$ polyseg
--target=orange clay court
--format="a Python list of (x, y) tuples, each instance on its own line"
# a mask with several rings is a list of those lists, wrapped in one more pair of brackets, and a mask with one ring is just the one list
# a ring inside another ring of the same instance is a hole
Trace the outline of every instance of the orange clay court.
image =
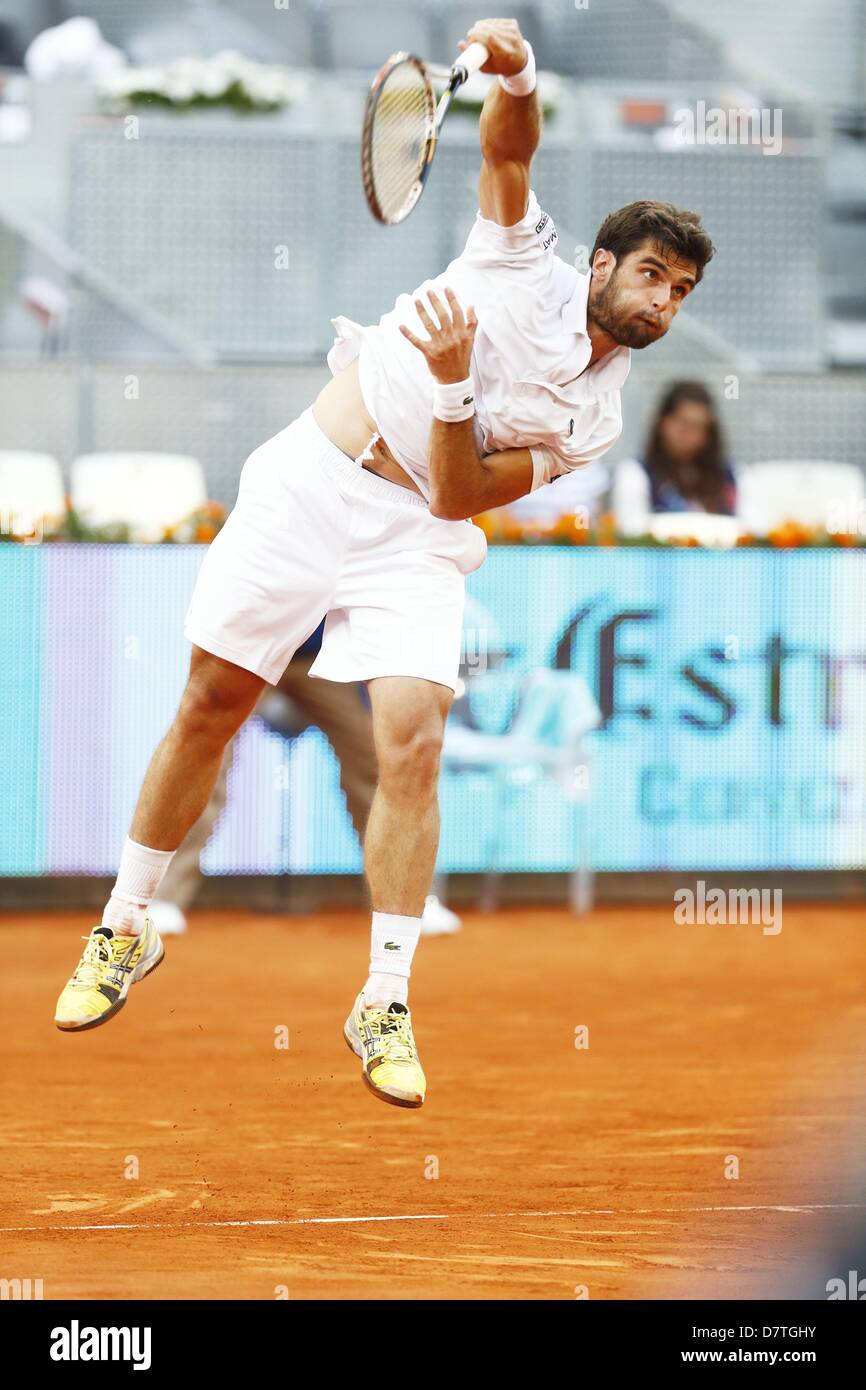
[[(413, 978), (413, 1013), (431, 1091), (422, 1111), (387, 1108), (368, 1094), (340, 1032), (366, 952), (366, 914), (326, 912), (300, 919), (232, 911), (192, 913), (189, 936), (168, 941), (165, 961), (109, 1027), (70, 1037), (52, 1026), (53, 997), (92, 922), (84, 913), (0, 917), (6, 1073), (1, 1133), (6, 1156), (1, 1222), (4, 1271), (43, 1279), (45, 1299), (318, 1299), (322, 1298), (507, 1299), (663, 1299), (776, 1297), (802, 1274), (818, 1248), (864, 1216), (855, 1129), (864, 1111), (866, 1035), (863, 921), (859, 907), (787, 905), (781, 934), (765, 938), (757, 926), (676, 926), (670, 908), (602, 907), (581, 923), (558, 909), (509, 909), (492, 916), (468, 915), (461, 935), (422, 943)], [(589, 1028), (589, 1048), (575, 1048), (575, 1029)], [(724, 1177), (730, 1155), (739, 1158), (739, 1180)], [(275, 1046), (280, 1028), (288, 1029), (288, 1049)]]

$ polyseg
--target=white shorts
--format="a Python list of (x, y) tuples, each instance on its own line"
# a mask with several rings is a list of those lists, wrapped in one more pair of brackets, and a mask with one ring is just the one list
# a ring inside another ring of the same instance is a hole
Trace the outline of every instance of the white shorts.
[(253, 452), (243, 466), (236, 505), (205, 556), (186, 617), (185, 635), (193, 644), (276, 683), (296, 650), (327, 615), (322, 647), (310, 674), (343, 682), (401, 675), (426, 679), (455, 689), (460, 659), (465, 575), (481, 566), (486, 555), (486, 537), (471, 521), (447, 521), (432, 516), (423, 497), (370, 472), (333, 445), (318, 427), (310, 407), (285, 429)]

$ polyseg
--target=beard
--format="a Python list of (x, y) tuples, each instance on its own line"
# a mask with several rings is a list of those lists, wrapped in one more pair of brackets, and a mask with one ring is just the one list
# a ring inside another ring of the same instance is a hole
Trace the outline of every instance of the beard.
[(607, 285), (598, 293), (589, 311), (589, 315), (599, 327), (620, 345), (638, 349), (643, 348), (658, 340), (663, 335), (659, 330), (636, 316), (636, 310), (629, 310), (623, 302), (617, 287), (617, 274), (616, 270)]

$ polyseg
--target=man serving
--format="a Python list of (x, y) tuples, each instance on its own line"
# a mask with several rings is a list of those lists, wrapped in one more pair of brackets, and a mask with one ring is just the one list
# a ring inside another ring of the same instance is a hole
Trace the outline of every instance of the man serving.
[(468, 518), (507, 503), (606, 453), (622, 431), (620, 390), (629, 370), (631, 348), (645, 348), (666, 333), (684, 300), (695, 288), (714, 251), (697, 215), (660, 202), (639, 201), (610, 214), (599, 230), (587, 273), (556, 257), (556, 228), (530, 189), (530, 165), (541, 136), (533, 54), (514, 20), (490, 19), (472, 26), (462, 47), (481, 40), (491, 54), (482, 71), (498, 74), (482, 108), (479, 211), (461, 256), (369, 327), (335, 318), (338, 336), (327, 358), (333, 377), (309, 409), (246, 460), (234, 511), (206, 554), (187, 615), (185, 632), (193, 645), (189, 677), (177, 714), (148, 767), (110, 901), (56, 1007), (56, 1025), (70, 1032), (100, 1026), (123, 1007), (130, 987), (159, 965), (164, 949), (147, 912), (177, 846), (207, 804), (226, 744), (253, 708), (264, 684), (278, 681), (294, 652), (327, 615), (322, 646), (310, 675), (368, 684), (380, 777), (365, 835), (365, 870), (372, 903), (370, 971), (344, 1026), (344, 1038), (361, 1061), (362, 1078), (376, 1097), (400, 1106), (421, 1106), (427, 1091), (408, 1008), (408, 981), (435, 862), (439, 828), (437, 789), (441, 740), (457, 681), (465, 575), (479, 567), (487, 551), (483, 534)]

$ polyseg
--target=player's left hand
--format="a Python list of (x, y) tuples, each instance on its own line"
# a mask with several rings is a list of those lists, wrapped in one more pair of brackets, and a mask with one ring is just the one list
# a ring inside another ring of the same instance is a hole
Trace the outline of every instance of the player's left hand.
[(477, 323), (474, 308), (470, 305), (465, 314), (455, 294), (449, 287), (444, 292), (448, 300), (448, 307), (444, 306), (433, 290), (428, 291), (429, 301), (439, 321), (435, 323), (420, 298), (415, 300), (415, 306), (422, 323), (430, 335), (429, 340), (421, 340), (410, 331), (406, 325), (400, 325), (400, 332), (424, 355), (433, 377), (443, 385), (464, 381), (470, 375), (470, 365)]
[(466, 39), (461, 41), (458, 46), (461, 52), (472, 42), (482, 42), (491, 55), (479, 71), (485, 73), (497, 74), (508, 77), (519, 73), (526, 64), (528, 57), (525, 43), (516, 20), (495, 18), (477, 21), (468, 31)]

